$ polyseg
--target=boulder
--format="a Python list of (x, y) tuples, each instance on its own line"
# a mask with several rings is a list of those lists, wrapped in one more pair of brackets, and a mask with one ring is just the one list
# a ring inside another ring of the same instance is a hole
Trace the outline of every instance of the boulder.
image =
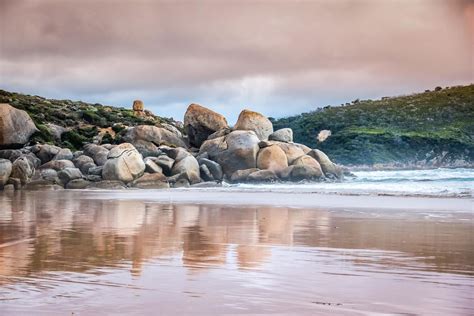
[(184, 179), (180, 179), (173, 183), (173, 187), (176, 188), (186, 188), (190, 187), (190, 182), (186, 179), (182, 178)]
[(39, 167), (41, 169), (53, 169), (57, 171), (59, 171), (68, 168), (75, 168), (74, 164), (72, 161), (68, 160), (52, 160), (44, 164)]
[(333, 163), (325, 153), (317, 149), (314, 149), (307, 154), (312, 157), (318, 161), (324, 174), (329, 177), (332, 177), (339, 178), (343, 177), (342, 169)]
[(12, 170), (12, 164), (10, 160), (0, 158), (0, 189), (4, 187), (4, 186), (7, 182), (11, 174)]
[(139, 178), (145, 172), (145, 164), (140, 153), (135, 148), (131, 143), (122, 143), (112, 149), (109, 153), (108, 158), (103, 167), (102, 176), (104, 180), (118, 180), (127, 183)]
[(223, 179), (223, 171), (221, 166), (216, 162), (206, 158), (199, 158), (198, 161), (200, 165), (205, 165), (208, 169), (210, 172), (213, 178), (213, 179), (218, 180), (218, 181)]
[(109, 154), (109, 150), (102, 146), (101, 146), (94, 144), (86, 144), (83, 149), (85, 155), (86, 155), (92, 158), (97, 166), (103, 166), (107, 160), (108, 154)]
[(91, 168), (93, 168), (97, 167), (94, 161), (91, 157), (85, 155), (81, 155), (73, 160), (75, 167), (79, 168), (82, 173), (85, 174), (89, 174)]
[(298, 143), (294, 143), (294, 145), (302, 150), (304, 150), (302, 151), (306, 154), (308, 154), (312, 149), (307, 146), (303, 144)]
[(205, 164), (201, 164), (199, 168), (200, 168), (200, 174), (201, 178), (205, 181), (210, 181), (214, 180), (214, 179), (211, 173), (208, 168)]
[(167, 182), (167, 178), (161, 173), (157, 173), (149, 174), (147, 173), (145, 174), (139, 178), (133, 181), (130, 186), (135, 188), (146, 189), (162, 189), (169, 188), (169, 183)]
[(161, 152), (158, 147), (153, 143), (148, 141), (142, 140), (137, 140), (133, 142), (133, 144), (137, 150), (141, 153), (143, 157), (154, 157), (159, 156)]
[(17, 109), (7, 104), (0, 104), (0, 147), (18, 147), (27, 143), (32, 135), (38, 130), (29, 115), (25, 111)]
[(190, 145), (199, 148), (205, 140), (207, 140), (210, 135), (220, 130), (228, 128), (228, 124), (224, 116), (211, 110), (197, 104), (190, 104), (186, 112), (184, 118), (184, 124), (186, 132), (187, 133)]
[(152, 160), (158, 165), (158, 166), (162, 168), (162, 170), (165, 175), (170, 176), (171, 174), (172, 168), (175, 160), (165, 155), (162, 155)]
[(67, 183), (65, 187), (67, 189), (86, 189), (91, 183), (90, 181), (80, 178), (76, 179), (75, 179), (68, 182)]
[(224, 128), (226, 129), (222, 129), (212, 134), (207, 138), (208, 140), (213, 139), (224, 136), (228, 135), (233, 130), (230, 128)]
[(61, 137), (63, 133), (67, 131), (67, 128), (55, 124), (49, 123), (46, 124), (46, 125), (51, 134), (57, 141), (61, 141)]
[(66, 185), (69, 181), (77, 179), (82, 179), (83, 177), (82, 173), (81, 172), (78, 168), (66, 168), (64, 169), (59, 171), (58, 173), (58, 177), (63, 185)]
[(60, 183), (58, 176), (58, 172), (56, 170), (52, 169), (38, 169), (39, 170), (36, 170), (34, 176), (33, 174), (32, 180), (37, 180), (41, 179), (54, 183)]
[(12, 165), (12, 169), (11, 173), (10, 178), (14, 178), (19, 179), (20, 183), (23, 185), (30, 181), (30, 180), (34, 174), (35, 170), (34, 166), (33, 166), (26, 156), (21, 156), (14, 161)]
[(225, 175), (230, 178), (235, 171), (240, 170), (255, 168), (257, 164), (257, 154), (259, 150), (259, 140), (254, 131), (246, 131), (241, 130), (237, 131), (234, 131), (226, 136), (224, 136), (204, 142), (199, 152), (207, 152), (210, 158), (221, 166)]
[(293, 165), (295, 166), (291, 173), (291, 178), (295, 180), (314, 179), (320, 178), (324, 176), (319, 163), (315, 159), (308, 155), (304, 155), (294, 161)]
[(287, 157), (285, 153), (279, 146), (274, 145), (272, 146), (266, 147), (262, 149), (258, 152), (257, 161), (257, 168), (264, 170), (264, 169), (271, 170), (277, 174), (287, 167), (288, 167), (288, 162)]
[(288, 143), (293, 142), (293, 132), (291, 128), (282, 128), (272, 133), (268, 138), (270, 140), (278, 141), (282, 142), (286, 142)]
[(271, 170), (260, 170), (252, 173), (247, 177), (247, 181), (254, 182), (271, 182), (279, 180), (278, 176)]
[(139, 141), (142, 141), (139, 146), (143, 146), (143, 142), (147, 142), (152, 144), (156, 146), (165, 145), (176, 147), (187, 147), (183, 140), (173, 133), (164, 128), (154, 126), (146, 125), (139, 125), (139, 126), (128, 128), (123, 138), (126, 141), (133, 144)]
[(259, 171), (259, 169), (255, 168), (251, 168), (247, 169), (241, 170), (236, 170), (232, 175), (230, 178), (231, 182), (243, 182), (247, 181), (248, 176), (253, 173), (257, 171)]
[(153, 160), (149, 158), (145, 158), (144, 163), (145, 161), (145, 172), (150, 173), (162, 173), (162, 168), (156, 164)]
[(71, 150), (67, 148), (61, 148), (58, 153), (54, 156), (53, 160), (72, 160), (73, 158), (73, 154)]
[(35, 155), (41, 160), (41, 164), (44, 164), (52, 160), (61, 150), (61, 148), (57, 146), (46, 144), (41, 144), (43, 145), (38, 145), (34, 146), (32, 150)]
[(31, 164), (34, 168), (38, 168), (41, 164), (41, 160), (36, 156), (33, 153), (29, 152), (21, 155), (26, 158)]
[(177, 137), (182, 138), (183, 136), (181, 132), (176, 126), (169, 124), (165, 123), (161, 123), (160, 126), (175, 134)]
[(22, 155), (24, 154), (22, 150), (16, 149), (3, 149), (5, 150), (0, 150), (0, 159), (7, 159), (11, 161), (9, 162), (13, 162)]
[(240, 114), (238, 118), (237, 122), (234, 127), (234, 130), (251, 130), (255, 132), (257, 136), (260, 140), (267, 140), (269, 136), (273, 133), (273, 126), (270, 120), (261, 114), (260, 113), (248, 110), (243, 110)]
[(192, 156), (190, 155), (192, 154), (185, 149), (180, 147), (176, 148), (174, 148), (166, 146), (161, 146), (160, 149), (161, 151), (174, 160), (178, 160), (178, 161), (188, 156)]
[(289, 165), (293, 164), (296, 159), (304, 155), (305, 155), (305, 153), (303, 149), (296, 144), (295, 143), (291, 143), (275, 142), (274, 144), (282, 149), (285, 153), (288, 161), (288, 165)]
[(103, 166), (95, 166), (90, 168), (89, 168), (87, 173), (86, 174), (93, 176), (102, 176)]
[(134, 100), (133, 103), (133, 111), (144, 111), (144, 105), (143, 101), (139, 100)]
[(279, 175), (280, 179), (285, 180), (291, 180), (291, 174), (293, 170), (296, 167), (293, 165), (287, 167), (281, 171), (280, 171)]
[(197, 183), (201, 181), (200, 176), (200, 171), (198, 161), (191, 155), (185, 157), (178, 161), (176, 161), (172, 169), (172, 175), (174, 175), (184, 173), (187, 175), (187, 178), (191, 184)]

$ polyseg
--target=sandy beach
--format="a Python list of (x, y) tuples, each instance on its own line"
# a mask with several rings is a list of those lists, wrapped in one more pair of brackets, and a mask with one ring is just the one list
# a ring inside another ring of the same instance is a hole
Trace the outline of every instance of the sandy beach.
[(208, 191), (193, 190), (66, 191), (0, 193), (0, 308), (2, 315), (19, 314), (65, 314), (96, 315), (98, 310), (103, 314), (148, 314), (155, 313), (181, 315), (239, 314), (364, 315), (377, 313), (390, 314), (468, 315), (473, 313), (472, 299), (474, 268), (472, 199), (369, 196), (348, 196), (301, 193)]

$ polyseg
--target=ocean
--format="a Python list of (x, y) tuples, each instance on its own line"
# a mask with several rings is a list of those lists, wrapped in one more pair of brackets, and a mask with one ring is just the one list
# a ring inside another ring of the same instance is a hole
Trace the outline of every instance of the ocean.
[(407, 196), (463, 197), (474, 197), (474, 169), (460, 168), (455, 169), (439, 168), (440, 169), (417, 170), (373, 171), (361, 171), (353, 172), (356, 177), (347, 177), (341, 182), (312, 182), (290, 183), (254, 184), (229, 184), (224, 186), (230, 189), (257, 191), (290, 192), (306, 192), (363, 195), (384, 195)]

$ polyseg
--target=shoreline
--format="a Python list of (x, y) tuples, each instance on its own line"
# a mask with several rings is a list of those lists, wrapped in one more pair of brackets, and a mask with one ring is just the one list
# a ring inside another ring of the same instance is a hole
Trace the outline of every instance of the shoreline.
[[(154, 190), (140, 189), (140, 190), (61, 190), (61, 197), (68, 199), (72, 195), (82, 199), (138, 200), (153, 203), (196, 204), (246, 206), (269, 206), (303, 208), (320, 208), (339, 209), (343, 208), (360, 209), (410, 210), (419, 211), (432, 211), (473, 212), (474, 198), (399, 196), (375, 195), (350, 195), (315, 193), (305, 192), (301, 193), (295, 192), (253, 192), (220, 190), (216, 191), (204, 191), (200, 189), (176, 189)], [(33, 193), (39, 193), (48, 195), (56, 191), (29, 191)]]

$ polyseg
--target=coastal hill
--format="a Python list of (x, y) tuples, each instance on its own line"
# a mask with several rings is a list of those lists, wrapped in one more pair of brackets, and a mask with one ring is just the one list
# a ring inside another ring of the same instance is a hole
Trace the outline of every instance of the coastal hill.
[[(347, 165), (365, 165), (382, 164), (432, 166), (460, 166), (471, 165), (474, 161), (474, 85), (443, 88), (438, 87), (432, 91), (409, 95), (393, 97), (385, 97), (379, 100), (357, 100), (338, 106), (329, 106), (288, 118), (272, 119), (275, 129), (288, 127), (293, 129), (295, 142), (300, 142), (312, 148), (319, 148), (330, 156), (335, 162)], [(322, 130), (331, 130), (331, 135), (323, 142), (318, 142), (317, 135)]]
[(157, 116), (143, 108), (143, 104), (137, 104), (133, 107), (127, 108), (103, 105), (98, 103), (93, 104), (79, 101), (47, 99), (39, 96), (34, 96), (0, 90), (0, 103), (6, 103), (16, 108), (27, 112), (35, 124), (38, 130), (29, 141), (33, 143), (46, 143), (75, 150), (81, 149), (84, 144), (94, 142), (94, 138), (100, 137), (100, 143), (111, 143), (114, 137), (128, 126), (147, 125), (159, 125), (171, 130), (179, 129), (180, 125), (172, 119)]

